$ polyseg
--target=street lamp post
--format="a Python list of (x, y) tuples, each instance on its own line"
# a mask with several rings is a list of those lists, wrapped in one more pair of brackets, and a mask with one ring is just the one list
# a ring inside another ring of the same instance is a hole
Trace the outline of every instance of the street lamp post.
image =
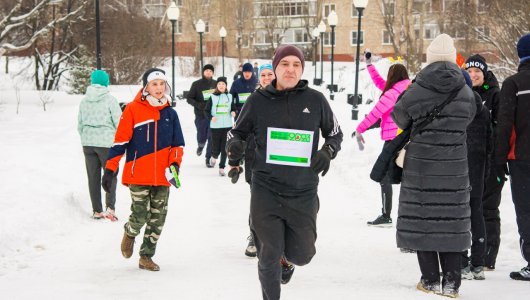
[(318, 24), (318, 28), (320, 35), (320, 57), (321, 69), (320, 80), (320, 84), (322, 84), (323, 80), (323, 39), (324, 41), (323, 36), (326, 31), (326, 26), (324, 22), (325, 21), (321, 21), (319, 25)]
[(175, 3), (174, 1), (173, 1), (167, 11), (167, 15), (172, 25), (172, 89), (171, 94), (172, 106), (175, 106), (176, 102), (175, 101), (175, 25), (177, 20), (178, 20), (180, 12), (178, 7)]
[(317, 27), (312, 31), (313, 43), (313, 57), (314, 73), (315, 73), (314, 76), (313, 84), (316, 85), (317, 85), (318, 82), (317, 77), (317, 65), (316, 60), (318, 45), (318, 38), (320, 33), (318, 27)]
[(368, 3), (368, 0), (354, 0), (354, 4), (358, 13), (357, 43), (356, 54), (356, 65), (355, 82), (354, 97), (352, 105), (352, 119), (357, 121), (358, 117), (358, 111), (357, 106), (359, 102), (358, 87), (359, 67), (360, 51), (361, 29), (361, 22), (363, 11), (366, 7)]
[(225, 76), (224, 69), (225, 71), (224, 56), (224, 40), (227, 35), (227, 32), (223, 25), (219, 31), (219, 34), (221, 38), (222, 57), (222, 75), (223, 77)]
[(95, 4), (96, 24), (96, 66), (98, 70), (101, 70), (102, 66), (101, 58), (100, 35), (100, 21), (99, 4), (99, 0), (95, 0)]
[(202, 19), (199, 19), (196, 24), (196, 30), (199, 34), (200, 38), (200, 55), (201, 71), (204, 65), (203, 61), (202, 36), (205, 31), (205, 24)]
[(334, 55), (335, 33), (335, 28), (337, 25), (338, 21), (338, 17), (335, 11), (331, 11), (331, 12), (328, 16), (328, 23), (331, 28), (331, 83), (329, 87), (330, 87), (330, 99), (334, 101), (334, 90), (335, 90), (333, 82), (334, 64)]

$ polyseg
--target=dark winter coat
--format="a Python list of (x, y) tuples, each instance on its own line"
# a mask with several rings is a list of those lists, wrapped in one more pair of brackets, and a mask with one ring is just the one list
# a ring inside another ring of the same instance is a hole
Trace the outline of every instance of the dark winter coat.
[(309, 167), (286, 166), (266, 163), (267, 139), (267, 131), (268, 127), (313, 131), (314, 137), (312, 148), (312, 156), (316, 153), (318, 149), (320, 132), (325, 140), (325, 145), (330, 145), (334, 150), (334, 157), (340, 149), (343, 135), (329, 104), (323, 94), (313, 89), (309, 88), (306, 80), (302, 80), (294, 89), (280, 91), (275, 88), (275, 81), (264, 89), (259, 89), (249, 97), (234, 127), (228, 134), (227, 150), (234, 141), (246, 140), (249, 134), (253, 134), (256, 143), (255, 160), (252, 169), (252, 181), (284, 196), (297, 196), (316, 193), (319, 180), (318, 175)]
[[(206, 104), (209, 99), (209, 95), (214, 92), (217, 84), (215, 80), (211, 79), (207, 79), (203, 77), (200, 79), (193, 82), (190, 89), (189, 93), (187, 97), (187, 102), (194, 107), (194, 113), (197, 118), (207, 118), (206, 109)], [(207, 95), (208, 100), (204, 98), (204, 95)]]
[(230, 95), (231, 93), (236, 107), (236, 112), (238, 116), (242, 108), (245, 103), (248, 99), (247, 97), (256, 90), (257, 82), (256, 77), (252, 76), (248, 81), (243, 77), (240, 78), (233, 83), (230, 89)]
[(443, 108), (440, 115), (413, 137), (407, 148), (405, 159), (400, 193), (397, 226), (397, 244), (399, 248), (408, 248), (421, 251), (458, 252), (469, 249), (471, 243), (470, 226), (470, 209), (469, 205), (470, 189), (468, 174), (466, 135), (466, 129), (473, 119), (476, 111), (475, 99), (472, 91), (466, 84), (460, 69), (452, 62), (436, 62), (429, 65), (418, 74), (415, 81), (405, 92), (394, 108), (392, 117), (400, 128), (414, 128), (424, 120), (434, 107), (443, 103), (453, 91), (458, 91), (457, 96)]
[(503, 82), (503, 86), (500, 95), (499, 109), (498, 113), (496, 133), (495, 159), (497, 164), (504, 164), (509, 160), (517, 160), (530, 162), (530, 59), (519, 65), (518, 73), (509, 77)]
[(492, 137), (492, 127), (490, 117), (490, 113), (487, 107), (482, 103), (482, 99), (479, 94), (475, 92), (476, 116), (467, 128), (467, 142), (468, 156), (469, 176), (470, 184), (472, 188), (471, 193), (471, 197), (480, 197), (484, 188), (484, 181), (486, 177), (486, 173), (490, 165), (493, 142)]
[(482, 99), (482, 103), (489, 109), (490, 113), (490, 118), (494, 126), (497, 122), (497, 114), (499, 103), (500, 89), (498, 81), (495, 76), (491, 71), (488, 71), (484, 79), (484, 84), (477, 87), (473, 87), (473, 90), (479, 94)]

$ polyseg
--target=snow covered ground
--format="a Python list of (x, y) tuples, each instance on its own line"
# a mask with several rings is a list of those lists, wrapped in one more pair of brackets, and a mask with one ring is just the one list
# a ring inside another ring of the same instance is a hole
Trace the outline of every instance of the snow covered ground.
[[(8, 76), (0, 74), (0, 178), (2, 190), (0, 197), (0, 299), (170, 299), (262, 299), (257, 274), (257, 260), (247, 258), (243, 254), (248, 234), (249, 188), (243, 180), (234, 186), (227, 178), (218, 177), (216, 169), (206, 169), (203, 158), (195, 156), (196, 143), (192, 107), (180, 100), (176, 108), (179, 114), (187, 143), (181, 174), (182, 189), (171, 191), (168, 218), (154, 259), (161, 267), (160, 273), (138, 270), (138, 237), (134, 256), (128, 260), (122, 258), (119, 247), (130, 204), (128, 189), (120, 185), (117, 192), (117, 211), (120, 222), (96, 221), (89, 218), (91, 211), (83, 154), (76, 128), (77, 110), (81, 97), (60, 92), (52, 92), (54, 102), (43, 112), (37, 92), (29, 90), (32, 86), (26, 82), (20, 93), (21, 102), (18, 115), (16, 96)], [(395, 245), (395, 228), (370, 228), (365, 223), (378, 215), (381, 207), (379, 185), (369, 179), (368, 175), (382, 145), (377, 130), (366, 133), (367, 148), (361, 153), (350, 136), (358, 121), (352, 121), (345, 91), (337, 95), (335, 101), (330, 101), (345, 134), (344, 147), (319, 186), (320, 208), (318, 227), (317, 253), (310, 265), (297, 268), (290, 283), (282, 288), (282, 299), (442, 299), (437, 296), (424, 294), (414, 289), (420, 275), (415, 254), (401, 254)], [(509, 280), (508, 273), (525, 265), (519, 252), (515, 216), (509, 188), (504, 188), (501, 207), (502, 226), (502, 242), (496, 271), (487, 273), (486, 281), (464, 281), (461, 288), (461, 299), (526, 299), (530, 290), (528, 283)], [(354, 65), (338, 63), (336, 77), (340, 88), (348, 84), (347, 92), (352, 90)], [(121, 101), (130, 101), (138, 87), (112, 86), (111, 91)], [(194, 78), (177, 78), (177, 94), (188, 88)], [(367, 94), (377, 95), (369, 85), (364, 71), (360, 87)], [(303, 76), (312, 80), (314, 70), (308, 65)], [(369, 110), (369, 106), (361, 105), (360, 117)], [(382, 70), (387, 62), (381, 61), (378, 65)], [(396, 200), (400, 186), (394, 186)], [(397, 199), (392, 216), (396, 219)]]

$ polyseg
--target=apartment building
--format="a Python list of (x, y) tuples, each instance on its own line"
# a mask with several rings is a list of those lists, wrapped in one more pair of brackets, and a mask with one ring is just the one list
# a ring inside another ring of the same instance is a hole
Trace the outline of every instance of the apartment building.
[[(323, 35), (323, 60), (329, 60), (331, 51), (331, 29), (327, 22), (327, 17), (331, 11), (336, 11), (338, 18), (338, 23), (335, 29), (334, 57), (336, 61), (354, 61), (358, 37), (362, 49), (369, 48), (375, 53), (385, 56), (394, 56), (398, 53), (409, 53), (406, 42), (413, 43), (413, 49), (419, 49), (423, 53), (433, 38), (443, 31), (456, 38), (456, 45), (463, 54), (492, 51), (481, 35), (489, 35), (489, 28), (485, 26), (478, 26), (487, 9), (487, 0), (370, 0), (361, 18), (361, 29), (359, 37), (357, 32), (359, 16), (352, 0), (175, 0), (181, 12), (179, 19), (176, 23), (176, 46), (178, 55), (189, 56), (197, 55), (199, 47), (199, 35), (195, 29), (196, 22), (201, 18), (205, 23), (206, 29), (203, 35), (203, 55), (208, 56), (221, 56), (221, 39), (218, 31), (223, 25), (227, 31), (225, 42), (225, 55), (243, 60), (251, 58), (271, 58), (275, 47), (279, 44), (285, 43), (296, 44), (309, 56), (316, 45), (311, 31), (323, 20), (326, 24), (326, 31)], [(171, 26), (164, 12), (172, 0), (129, 0), (156, 20), (171, 31)]]

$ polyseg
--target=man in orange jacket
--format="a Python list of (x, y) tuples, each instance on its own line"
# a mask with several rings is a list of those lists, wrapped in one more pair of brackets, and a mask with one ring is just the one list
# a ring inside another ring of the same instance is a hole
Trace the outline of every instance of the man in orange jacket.
[(143, 241), (140, 251), (139, 268), (153, 271), (159, 271), (159, 266), (150, 259), (155, 253), (157, 243), (164, 225), (167, 212), (170, 185), (165, 175), (167, 167), (174, 166), (178, 173), (183, 154), (184, 140), (177, 112), (170, 107), (170, 90), (164, 70), (153, 68), (146, 71), (143, 76), (143, 87), (138, 93), (133, 101), (127, 105), (123, 113), (116, 132), (114, 143), (110, 150), (102, 183), (103, 187), (106, 191), (110, 189), (113, 174), (117, 172), (120, 159), (125, 153), (126, 159), (122, 177), (122, 183), (130, 188), (132, 200), (131, 213), (128, 221), (124, 226), (125, 230), (121, 245), (122, 254), (126, 259), (132, 256), (135, 237), (140, 234), (141, 228), (146, 224)]

